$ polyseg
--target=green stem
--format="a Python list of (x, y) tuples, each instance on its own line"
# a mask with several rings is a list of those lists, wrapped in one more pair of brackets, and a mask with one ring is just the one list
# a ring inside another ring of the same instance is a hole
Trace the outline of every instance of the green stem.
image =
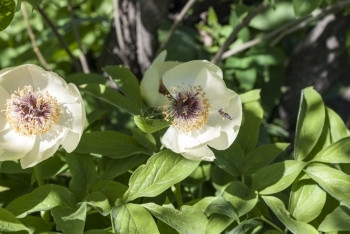
[(282, 233), (283, 233), (285, 232), (276, 225), (269, 220), (264, 217), (265, 216), (260, 216), (260, 219), (265, 222), (267, 223), (278, 231)]
[(183, 201), (182, 196), (180, 183), (177, 183), (175, 186), (175, 197), (179, 208), (183, 205)]
[(38, 187), (44, 185), (44, 181), (41, 175), (40, 170), (38, 166), (34, 166), (34, 171), (35, 175), (38, 185)]

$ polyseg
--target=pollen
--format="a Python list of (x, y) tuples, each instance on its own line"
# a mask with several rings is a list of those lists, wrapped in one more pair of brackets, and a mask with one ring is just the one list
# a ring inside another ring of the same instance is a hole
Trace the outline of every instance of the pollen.
[(46, 91), (40, 91), (40, 89), (34, 90), (32, 86), (25, 86), (21, 89), (19, 89), (11, 94), (11, 98), (6, 100), (6, 109), (5, 111), (6, 119), (12, 129), (19, 134), (25, 136), (37, 135), (41, 135), (47, 132), (51, 129), (53, 125), (57, 123), (60, 113), (59, 104), (58, 106), (57, 100)]
[(209, 101), (206, 97), (205, 93), (200, 86), (189, 86), (188, 88), (182, 87), (170, 87), (170, 93), (167, 95), (168, 101), (163, 107), (163, 114), (165, 115), (165, 119), (170, 122), (173, 127), (182, 131), (186, 133), (191, 131), (200, 129), (207, 121), (208, 119), (210, 107)]

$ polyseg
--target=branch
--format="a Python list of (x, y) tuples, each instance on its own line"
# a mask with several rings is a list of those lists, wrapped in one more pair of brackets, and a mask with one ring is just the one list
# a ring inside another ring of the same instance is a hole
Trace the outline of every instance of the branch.
[(249, 14), (235, 27), (233, 31), (226, 40), (219, 50), (215, 55), (211, 61), (212, 62), (216, 64), (217, 63), (222, 60), (222, 57), (225, 51), (226, 51), (236, 38), (241, 29), (242, 29), (249, 24), (250, 21), (256, 16), (267, 9), (269, 6), (264, 2), (263, 2), (253, 11), (249, 12)]
[(28, 15), (26, 8), (24, 4), (22, 4), (21, 7), (22, 12), (23, 16), (26, 26), (29, 37), (31, 41), (32, 47), (33, 45), (33, 50), (40, 62), (46, 70), (52, 70), (43, 56), (37, 44), (36, 39), (29, 22)]
[(165, 49), (171, 38), (175, 32), (176, 28), (177, 28), (184, 18), (189, 9), (191, 8), (196, 1), (197, 0), (188, 0), (188, 1), (184, 7), (181, 11), (176, 17), (174, 22), (169, 31), (166, 38), (159, 48), (158, 49), (156, 54), (158, 55), (161, 51)]
[(68, 46), (63, 37), (61, 36), (53, 23), (47, 15), (40, 6), (37, 6), (37, 9), (40, 14), (51, 29), (57, 38), (59, 42), (70, 58), (73, 63), (74, 66), (78, 71), (81, 70), (81, 69), (74, 56), (68, 47)]
[(89, 73), (90, 71), (87, 61), (86, 57), (82, 48), (82, 45), (79, 32), (77, 26), (72, 5), (72, 1), (70, 0), (68, 0), (68, 10), (70, 13), (71, 20), (72, 26), (73, 31), (75, 39), (77, 42), (79, 50), (79, 59), (84, 73)]
[(118, 43), (120, 49), (117, 53), (120, 58), (125, 66), (129, 66), (129, 62), (126, 56), (125, 47), (125, 46), (121, 29), (120, 18), (119, 0), (114, 0), (114, 23), (116, 32), (116, 36)]
[(336, 4), (327, 7), (321, 10), (313, 12), (311, 15), (295, 20), (284, 25), (271, 32), (260, 38), (254, 39), (233, 48), (227, 51), (222, 55), (222, 59), (225, 59), (229, 57), (239, 53), (256, 45), (263, 42), (268, 40), (274, 37), (277, 37), (269, 44), (272, 46), (276, 45), (282, 38), (291, 33), (297, 30), (306, 26), (311, 22), (316, 19), (320, 18), (327, 14), (335, 10), (340, 9), (349, 4), (350, 4), (350, 0), (346, 0), (348, 1), (339, 2)]

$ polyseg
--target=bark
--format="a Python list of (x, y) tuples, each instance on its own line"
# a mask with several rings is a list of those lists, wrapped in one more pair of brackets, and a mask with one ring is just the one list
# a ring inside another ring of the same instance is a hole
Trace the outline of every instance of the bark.
[[(155, 55), (158, 45), (157, 30), (162, 23), (166, 15), (168, 7), (168, 1), (160, 0), (120, 0), (119, 4), (120, 12), (120, 21), (123, 39), (125, 47), (125, 51), (120, 51), (120, 47), (117, 42), (115, 26), (113, 25), (109, 34), (106, 39), (103, 53), (101, 54), (99, 63), (101, 67), (108, 65), (119, 64), (123, 64), (129, 67), (134, 74), (140, 79), (145, 70), (148, 68)], [(124, 56), (120, 56), (122, 52)]]
[(348, 55), (346, 47), (346, 32), (350, 17), (342, 15), (342, 13), (328, 15), (318, 22), (313, 29), (308, 35), (305, 40), (300, 43), (296, 48), (289, 61), (286, 68), (286, 91), (282, 96), (279, 108), (280, 117), (284, 122), (287, 129), (294, 133), (300, 99), (302, 89), (308, 86), (313, 86), (319, 93), (323, 94), (348, 71)]

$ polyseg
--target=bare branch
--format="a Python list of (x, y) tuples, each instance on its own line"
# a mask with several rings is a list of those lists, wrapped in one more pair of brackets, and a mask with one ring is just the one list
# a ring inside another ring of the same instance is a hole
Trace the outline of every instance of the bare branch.
[(114, 0), (114, 22), (116, 34), (116, 36), (118, 43), (119, 46), (118, 55), (122, 61), (125, 66), (129, 66), (129, 64), (128, 60), (126, 56), (125, 50), (125, 46), (121, 29), (120, 18), (119, 0)]
[(189, 9), (191, 8), (196, 1), (197, 0), (189, 0), (181, 11), (177, 16), (167, 35), (165, 40), (164, 41), (160, 46), (156, 54), (158, 54), (163, 50), (164, 50), (167, 45), (168, 44), (176, 29), (182, 21), (184, 18)]
[(211, 61), (211, 62), (216, 63), (217, 63), (222, 60), (222, 57), (225, 51), (226, 51), (236, 38), (241, 29), (242, 29), (249, 24), (250, 21), (256, 16), (267, 9), (268, 7), (268, 5), (264, 2), (263, 1), (257, 8), (252, 11), (235, 27), (233, 31), (226, 40), (219, 50), (215, 55)]
[(64, 39), (59, 33), (57, 29), (46, 13), (43, 10), (40, 6), (36, 6), (38, 7), (36, 8), (45, 21), (51, 29), (57, 38), (59, 42), (70, 58), (74, 66), (77, 70), (81, 70), (81, 68), (77, 62), (74, 56), (70, 50), (67, 44)]
[(67, 1), (68, 5), (67, 6), (70, 13), (71, 20), (72, 26), (73, 31), (75, 39), (77, 42), (79, 50), (79, 59), (84, 73), (89, 73), (90, 71), (82, 46), (81, 40), (79, 32), (74, 14), (74, 10), (72, 6), (72, 1), (70, 0)]
[(22, 2), (21, 9), (26, 26), (29, 37), (31, 41), (32, 47), (33, 45), (33, 50), (40, 62), (46, 70), (51, 70), (50, 66), (49, 65), (43, 56), (37, 44), (35, 36), (30, 25), (27, 11), (25, 6)]

